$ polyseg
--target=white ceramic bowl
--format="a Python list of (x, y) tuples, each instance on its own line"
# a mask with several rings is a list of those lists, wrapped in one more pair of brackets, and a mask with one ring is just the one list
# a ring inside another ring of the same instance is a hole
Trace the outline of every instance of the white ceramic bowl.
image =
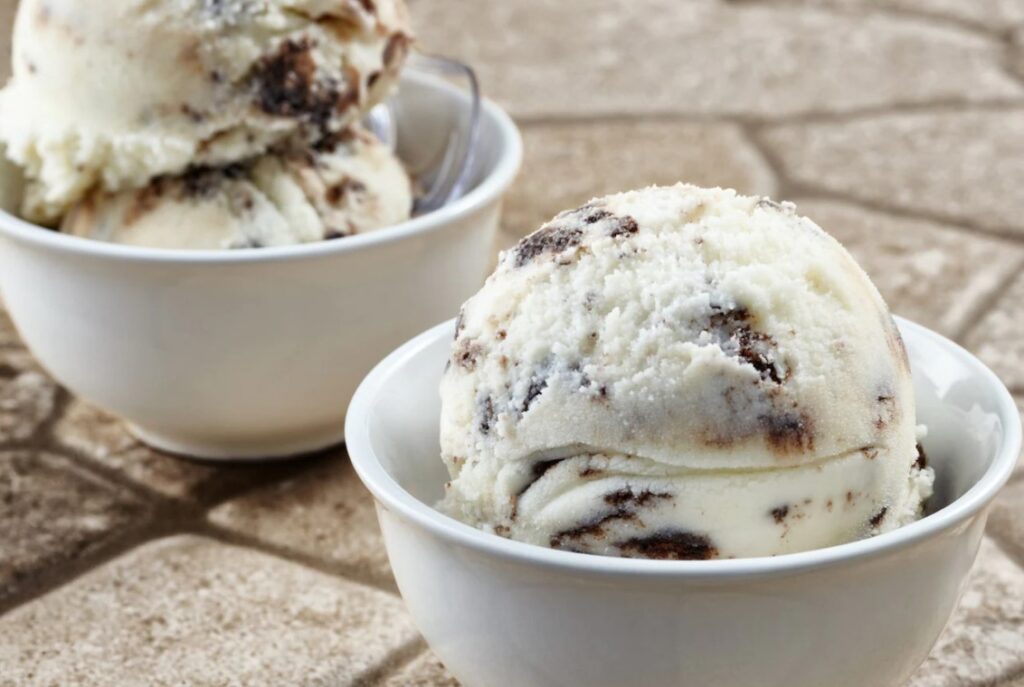
[[(480, 286), (490, 264), (503, 194), (513, 180), (521, 161), (521, 141), (514, 123), (493, 104), (484, 103), (474, 189), (441, 210), (377, 232), (318, 244), (242, 251), (184, 251), (135, 248), (92, 241), (45, 230), (0, 210), (0, 290), (19, 332), (40, 362), (73, 392), (127, 419), (137, 434), (147, 442), (170, 451), (209, 458), (280, 456), (313, 450), (342, 440), (345, 409), (359, 381), (382, 356), (420, 330), (450, 315)], [(470, 109), (467, 95), (435, 78), (409, 75), (403, 79), (396, 105), (400, 156), (416, 171), (429, 168), (454, 127), (463, 125)], [(20, 193), (20, 176), (12, 166), (0, 168), (0, 207), (11, 209)]]
[(911, 358), (920, 421), (931, 426), (924, 446), (937, 473), (936, 512), (909, 526), (864, 541), (786, 556), (714, 561), (659, 561), (610, 558), (545, 549), (486, 534), (441, 515), (430, 506), (440, 498), (447, 475), (438, 455), (438, 388), (453, 331), (451, 321), (408, 342), (377, 366), (356, 392), (347, 420), (347, 446), (356, 471), (373, 494), (393, 571), (408, 607), (431, 647), (466, 687), (515, 686), (687, 686), (886, 687), (901, 684), (925, 658), (951, 614), (978, 549), (991, 500), (1013, 470), (1021, 444), (1020, 420), (1013, 400), (998, 379), (967, 351), (921, 326), (899, 322)]

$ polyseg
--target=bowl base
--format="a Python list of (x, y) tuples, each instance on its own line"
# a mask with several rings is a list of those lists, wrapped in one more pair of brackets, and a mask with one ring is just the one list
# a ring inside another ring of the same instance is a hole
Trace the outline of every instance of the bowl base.
[(308, 435), (298, 440), (294, 439), (278, 443), (263, 441), (249, 443), (242, 441), (218, 443), (208, 443), (184, 441), (142, 428), (132, 423), (126, 423), (128, 431), (138, 440), (153, 448), (182, 458), (206, 461), (248, 461), (294, 459), (344, 442), (344, 428), (332, 427), (324, 432)]

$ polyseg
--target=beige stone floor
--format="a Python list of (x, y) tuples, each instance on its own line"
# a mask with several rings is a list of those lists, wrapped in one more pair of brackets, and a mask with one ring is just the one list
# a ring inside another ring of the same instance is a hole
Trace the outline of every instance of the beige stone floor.
[[(790, 199), (848, 245), (877, 283), (896, 312), (936, 328), (978, 352), (1024, 399), (1024, 29), (1023, 0), (410, 0), (425, 49), (457, 56), (477, 66), (488, 94), (509, 108), (523, 128), (527, 162), (508, 202), (502, 242), (506, 245), (557, 211), (604, 192), (682, 179)], [(214, 467), (163, 456), (130, 439), (117, 422), (71, 397), (38, 368), (5, 318), (0, 321), (0, 685), (256, 684), (454, 685), (426, 648), (395, 591), (368, 498), (340, 449), (290, 465)], [(980, 558), (959, 611), (930, 658), (910, 683), (915, 687), (1024, 685), (1024, 470), (998, 500)], [(7, 34), (10, 2), (0, 2), (0, 19)]]

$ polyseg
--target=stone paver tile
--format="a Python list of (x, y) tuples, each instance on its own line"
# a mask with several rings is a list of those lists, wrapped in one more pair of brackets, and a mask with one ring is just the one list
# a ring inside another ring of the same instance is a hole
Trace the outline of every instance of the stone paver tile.
[(581, 205), (593, 197), (656, 184), (670, 184), (685, 181), (705, 186), (733, 187), (745, 193), (771, 195), (776, 188), (773, 176), (764, 159), (735, 125), (647, 122), (617, 122), (611, 123), (530, 125), (524, 128), (524, 167), (505, 204), (503, 227), (507, 235), (518, 237), (530, 233), (559, 212)]
[(0, 442), (23, 441), (29, 439), (54, 411), (58, 388), (55, 382), (43, 372), (26, 351), (17, 349), (0, 349)]
[(1024, 482), (1016, 480), (1006, 486), (997, 498), (989, 519), (988, 530), (999, 542), (1024, 565)]
[(66, 587), (27, 604), (0, 619), (0, 665), (4, 666), (2, 680), (41, 687), (74, 684), (103, 685), (348, 685), (386, 660), (390, 653), (418, 638), (400, 599), (265, 554), (194, 536), (180, 536), (148, 544), (82, 577)]
[(1022, 88), (999, 68), (1002, 46), (996, 41), (955, 29), (883, 15), (855, 16), (794, 6), (731, 5), (713, 0), (594, 0), (585, 4), (551, 0), (467, 3), (456, 0), (416, 0), (411, 6), (422, 46), (425, 50), (453, 55), (477, 67), (486, 91), (521, 116), (584, 115), (661, 112), (736, 115), (775, 118), (811, 111), (836, 112), (895, 104), (956, 100), (975, 101), (1019, 96)]
[(53, 571), (70, 564), (83, 555), (92, 551), (135, 523), (144, 512), (144, 506), (135, 498), (102, 479), (83, 470), (67, 459), (56, 455), (23, 451), (0, 452), (0, 599), (23, 589), (30, 578), (44, 570)]
[(1008, 288), (1006, 292), (997, 302), (991, 311), (987, 313), (966, 337), (966, 346), (990, 366), (1012, 390), (1024, 390), (1024, 276), (1017, 278)]
[(910, 13), (919, 13), (925, 18), (931, 16), (958, 21), (996, 31), (1006, 30), (1024, 22), (1024, 4), (1018, 0), (971, 0), (967, 2), (963, 0), (804, 0), (804, 5), (813, 6), (834, 7), (859, 13), (864, 11), (881, 10), (891, 10)]
[(384, 682), (382, 687), (459, 687), (459, 682), (449, 674), (441, 662), (432, 652), (428, 650)]
[(1024, 250), (1009, 242), (975, 235), (933, 222), (913, 220), (864, 209), (847, 203), (796, 199), (798, 211), (812, 219), (844, 244), (874, 281), (894, 312), (949, 335), (957, 333), (980, 303), (1024, 263)]
[(216, 475), (217, 468), (165, 454), (149, 448), (130, 435), (118, 419), (76, 398), (71, 403), (55, 426), (54, 433), (58, 441), (105, 466), (122, 473), (134, 481), (169, 496), (184, 497), (194, 493)]
[(780, 160), (788, 177), (798, 183), (864, 201), (978, 226), (1024, 234), (1024, 195), (1019, 192), (1024, 183), (1024, 108), (1006, 111), (942, 112), (886, 115), (839, 122), (781, 126), (768, 130), (762, 138)]
[(999, 677), (1024, 667), (1024, 571), (1013, 562), (991, 541), (986, 540), (982, 546), (977, 563), (951, 622), (926, 661), (905, 687), (957, 687), (994, 685)]
[(188, 500), (204, 498), (225, 489), (264, 479), (269, 472), (288, 474), (295, 468), (285, 463), (265, 464), (252, 462), (224, 463), (201, 462), (167, 454), (150, 448), (132, 436), (119, 419), (78, 399), (73, 399), (55, 425), (54, 434), (59, 442), (107, 468), (117, 471), (135, 483), (167, 496)]
[(223, 528), (250, 536), (286, 550), (344, 568), (348, 572), (362, 578), (390, 584), (391, 575), (383, 542), (378, 527), (372, 498), (358, 479), (343, 449), (338, 449), (306, 472), (290, 480), (267, 486), (220, 505), (209, 514), (210, 521)]

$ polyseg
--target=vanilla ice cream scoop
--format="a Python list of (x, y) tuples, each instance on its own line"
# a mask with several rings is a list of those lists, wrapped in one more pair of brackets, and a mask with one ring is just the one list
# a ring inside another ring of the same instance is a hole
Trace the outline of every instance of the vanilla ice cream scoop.
[(10, 158), (24, 168), (29, 182), (22, 213), (32, 221), (53, 225), (72, 204), (97, 185), (112, 191), (142, 186), (155, 176), (180, 174), (189, 166), (218, 166), (254, 157), (287, 137), (302, 136), (310, 141), (343, 130), (392, 91), (411, 37), (404, 0), (173, 0), (81, 2), (76, 0), (21, 0), (13, 35), (13, 78), (0, 94), (0, 138)]
[(178, 249), (250, 248), (289, 245), (338, 238), (389, 226), (409, 219), (412, 208), (412, 189), (409, 175), (390, 149), (360, 127), (352, 127), (339, 134), (332, 135), (311, 146), (285, 147), (251, 160), (222, 167), (192, 167), (184, 175), (158, 177), (144, 188), (113, 193), (100, 190), (92, 191), (65, 216), (60, 230), (77, 236), (128, 245)]
[(850, 542), (919, 518), (933, 475), (918, 452), (910, 373), (901, 338), (878, 291), (841, 245), (791, 206), (728, 191), (680, 185), (608, 196), (562, 214), (503, 254), (495, 273), (461, 311), (448, 368), (442, 382), (441, 446), (451, 478), (442, 508), (461, 520), (519, 540), (566, 550), (622, 556), (681, 559), (773, 555)]

